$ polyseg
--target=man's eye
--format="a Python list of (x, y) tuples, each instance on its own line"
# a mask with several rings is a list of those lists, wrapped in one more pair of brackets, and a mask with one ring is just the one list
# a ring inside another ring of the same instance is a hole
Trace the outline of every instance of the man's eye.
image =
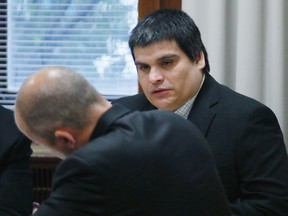
[(172, 60), (166, 60), (161, 63), (164, 67), (165, 66), (172, 64)]
[(138, 70), (143, 71), (145, 71), (149, 69), (150, 68), (146, 65), (139, 65), (137, 66)]

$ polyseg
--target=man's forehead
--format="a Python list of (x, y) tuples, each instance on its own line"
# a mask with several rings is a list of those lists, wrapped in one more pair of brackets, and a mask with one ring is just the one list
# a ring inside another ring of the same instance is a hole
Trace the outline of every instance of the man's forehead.
[(144, 62), (148, 60), (159, 60), (167, 58), (171, 58), (176, 57), (180, 55), (181, 51), (177, 44), (171, 44), (171, 41), (169, 44), (165, 43), (157, 44), (155, 43), (145, 47), (135, 47), (134, 49), (135, 63), (142, 63), (144, 60)]

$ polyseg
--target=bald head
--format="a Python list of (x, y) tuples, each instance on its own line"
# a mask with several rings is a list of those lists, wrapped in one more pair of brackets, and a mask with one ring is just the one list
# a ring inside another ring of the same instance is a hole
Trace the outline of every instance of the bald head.
[(39, 136), (43, 137), (52, 141), (55, 128), (61, 127), (82, 128), (91, 121), (90, 113), (93, 106), (107, 106), (108, 102), (78, 73), (66, 67), (55, 66), (41, 69), (32, 75), (24, 82), (19, 91), (16, 99), (15, 110), (15, 118), (17, 124), (24, 123), (25, 127), (29, 128), (30, 132)]

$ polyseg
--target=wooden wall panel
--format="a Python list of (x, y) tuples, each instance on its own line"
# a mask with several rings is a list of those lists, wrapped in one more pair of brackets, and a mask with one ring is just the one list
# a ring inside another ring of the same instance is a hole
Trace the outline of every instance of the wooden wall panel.
[(165, 8), (170, 8), (181, 9), (182, 3), (182, 1), (180, 0), (139, 0), (138, 3), (138, 7), (139, 19), (141, 19), (146, 15), (158, 9)]

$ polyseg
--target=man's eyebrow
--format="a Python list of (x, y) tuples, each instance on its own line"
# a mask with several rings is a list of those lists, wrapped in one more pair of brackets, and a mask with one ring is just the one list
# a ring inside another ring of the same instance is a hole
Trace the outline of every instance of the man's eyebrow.
[[(159, 61), (170, 58), (174, 58), (178, 56), (177, 54), (166, 54), (157, 59), (157, 61)], [(135, 60), (135, 65), (149, 65), (147, 63), (139, 61), (140, 60)]]
[(144, 63), (140, 61), (135, 60), (135, 65), (147, 65), (147, 63)]
[(178, 56), (179, 55), (173, 54), (167, 54), (163, 56), (158, 59), (158, 61), (160, 61), (164, 59), (170, 58), (174, 58)]

